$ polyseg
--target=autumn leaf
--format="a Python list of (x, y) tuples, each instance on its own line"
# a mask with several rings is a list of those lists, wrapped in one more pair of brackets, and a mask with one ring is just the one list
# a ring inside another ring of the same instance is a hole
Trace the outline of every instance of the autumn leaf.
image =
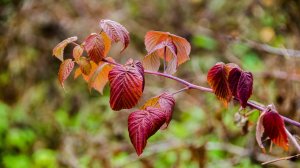
[(75, 37), (71, 37), (64, 40), (58, 44), (57, 45), (53, 50), (53, 56), (57, 57), (58, 59), (62, 61), (64, 60), (63, 55), (65, 47), (70, 43), (71, 43), (77, 40), (78, 39), (77, 36), (73, 36)]
[(105, 45), (104, 41), (101, 36), (95, 33), (93, 33), (87, 37), (83, 44), (83, 45), (89, 56), (91, 60), (95, 62), (97, 65), (105, 56)]
[[(103, 90), (108, 81), (108, 74), (111, 69), (115, 66), (102, 61), (98, 65), (92, 61), (90, 61), (91, 69), (90, 73), (86, 75), (81, 72), (83, 71), (79, 68), (78, 67), (75, 71), (74, 77), (75, 79), (79, 77), (80, 76), (82, 76), (84, 80), (88, 83), (89, 89), (90, 91), (92, 87), (93, 88), (101, 94), (103, 94)], [(113, 58), (109, 57), (108, 57), (105, 59), (112, 61), (110, 62), (115, 62)]]
[(75, 61), (78, 61), (82, 54), (84, 50), (80, 45), (76, 45), (78, 46), (74, 47), (73, 52), (73, 57)]
[(59, 81), (63, 88), (64, 88), (64, 82), (68, 77), (72, 71), (74, 67), (74, 61), (73, 63), (72, 59), (67, 59), (65, 60), (61, 63), (58, 74), (58, 77)]
[(230, 90), (228, 81), (227, 80), (229, 73), (230, 67), (229, 67), (223, 63), (218, 63), (212, 67), (209, 71), (207, 76), (207, 80), (209, 84), (213, 90), (215, 94), (224, 104), (227, 107), (228, 102), (231, 100), (232, 94)]
[(103, 40), (105, 48), (104, 55), (105, 58), (110, 50), (111, 46), (111, 41), (107, 34), (105, 32), (101, 32), (100, 34)]
[(81, 77), (82, 73), (80, 67), (79, 67), (77, 68), (76, 69), (74, 75), (74, 79), (77, 79), (80, 75)]
[(161, 55), (166, 56), (166, 62), (169, 62), (166, 71), (167, 73), (172, 74), (176, 72), (178, 66), (177, 57), (177, 50), (175, 45), (172, 41), (168, 40), (169, 41), (164, 41), (159, 44), (156, 46), (144, 57), (143, 64), (145, 67), (145, 69), (156, 71), (158, 71), (160, 65), (160, 61), (159, 58)]
[(259, 146), (263, 151), (265, 154), (265, 149), (264, 147), (261, 139), (263, 135), (264, 131), (263, 122), (264, 112), (262, 112), (258, 119), (256, 127), (256, 140)]
[[(145, 44), (147, 52), (149, 53), (159, 45), (163, 42), (171, 43), (174, 44), (177, 58), (177, 62), (178, 66), (183, 63), (189, 60), (189, 56), (191, 49), (190, 43), (185, 39), (179, 36), (172, 34), (168, 32), (152, 31), (148, 31), (145, 37)], [(164, 54), (163, 52), (159, 52), (158, 56), (164, 59)], [(167, 60), (171, 60), (172, 56), (170, 54), (172, 53), (166, 55), (168, 56)]]
[(286, 134), (284, 122), (282, 118), (278, 113), (273, 105), (269, 105), (262, 113), (258, 121), (257, 127), (264, 127), (262, 128), (257, 128), (259, 131), (256, 136), (256, 140), (257, 139), (260, 146), (260, 147), (264, 148), (261, 142), (261, 140), (260, 138), (262, 137), (263, 133), (272, 140), (273, 143), (281, 147), (285, 150), (287, 151), (289, 146), (288, 143), (287, 132)]
[(90, 61), (88, 61), (86, 57), (81, 57), (77, 60), (77, 64), (80, 66), (81, 72), (85, 75), (89, 75), (91, 71), (92, 67)]
[(141, 110), (135, 111), (130, 114), (128, 118), (128, 130), (130, 138), (131, 141), (136, 151), (137, 155), (141, 155), (147, 143), (148, 138), (155, 134), (166, 121), (166, 120), (164, 112), (159, 109), (159, 108), (148, 107), (144, 110)]
[(169, 124), (172, 118), (173, 110), (174, 110), (175, 100), (172, 94), (165, 92), (158, 96), (152, 98), (147, 101), (146, 102), (146, 103), (139, 109), (144, 110), (148, 107), (158, 108), (162, 111), (164, 112), (166, 119), (166, 126), (163, 128), (166, 128)]
[(229, 86), (229, 87), (231, 91), (233, 96), (237, 97), (237, 89), (239, 81), (239, 80), (242, 72), (243, 71), (238, 68), (234, 68), (230, 70), (228, 78)]
[(127, 47), (130, 41), (130, 38), (129, 33), (126, 29), (126, 28), (121, 25), (120, 23), (110, 20), (101, 20), (99, 24), (100, 28), (108, 35), (113, 42), (117, 42), (120, 41), (124, 46), (121, 52), (125, 50)]
[(108, 81), (108, 76), (109, 72), (113, 69), (114, 65), (108, 63), (102, 62), (101, 62), (99, 66), (97, 68), (93, 73), (93, 74), (90, 78), (88, 83), (89, 87), (89, 89), (93, 88), (99, 92), (99, 93), (103, 94), (103, 90)]
[(243, 71), (241, 74), (238, 84), (237, 89), (237, 96), (239, 99), (241, 105), (244, 109), (247, 105), (247, 102), (250, 97), (251, 97), (253, 88), (253, 76), (251, 72), (247, 72)]
[(109, 72), (110, 90), (110, 104), (112, 109), (117, 111), (123, 109), (129, 109), (133, 107), (137, 104), (139, 99), (142, 95), (144, 88), (144, 69), (141, 63), (142, 62), (135, 62), (130, 65), (128, 64), (124, 66), (116, 66)]

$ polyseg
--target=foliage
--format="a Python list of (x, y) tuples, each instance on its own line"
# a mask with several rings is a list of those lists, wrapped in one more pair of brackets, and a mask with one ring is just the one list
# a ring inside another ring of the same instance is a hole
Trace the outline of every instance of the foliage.
[[(90, 62), (96, 64), (98, 70), (106, 63), (114, 67), (106, 71), (108, 73), (102, 74), (103, 78), (97, 81), (93, 80), (96, 76), (105, 71), (93, 72), (92, 77), (88, 80), (93, 83), (106, 83), (108, 77), (110, 85), (110, 105), (113, 110), (118, 111), (124, 109), (130, 109), (136, 106), (144, 91), (145, 81), (144, 73), (148, 73), (167, 77), (187, 85), (187, 88), (182, 89), (174, 93), (164, 93), (156, 97), (150, 99), (138, 110), (131, 113), (128, 117), (128, 130), (131, 141), (136, 151), (137, 155), (141, 155), (147, 143), (147, 140), (166, 124), (168, 126), (172, 118), (175, 102), (173, 95), (188, 89), (197, 88), (194, 85), (175, 77), (168, 75), (175, 73), (178, 66), (188, 60), (191, 48), (189, 42), (183, 38), (167, 32), (149, 31), (145, 37), (145, 45), (148, 52), (144, 59), (144, 65), (150, 69), (158, 70), (160, 65), (159, 58), (163, 58), (164, 64), (163, 69), (164, 73), (158, 73), (154, 71), (145, 71), (142, 63), (138, 61), (134, 61), (130, 58), (124, 66), (113, 61), (106, 60), (104, 53), (107, 48), (104, 42), (106, 35), (114, 42), (121, 41), (124, 45), (123, 51), (129, 45), (129, 33), (122, 25), (114, 21), (108, 20), (100, 20), (100, 27), (105, 33), (105, 35), (102, 31), (98, 34), (94, 33), (87, 37), (83, 44), (85, 50), (88, 54), (88, 57), (78, 57), (77, 54), (73, 57), (78, 60), (85, 58), (86, 62), (84, 65), (79, 60), (77, 63), (80, 67), (83, 74), (88, 75), (92, 72), (81, 68)], [(235, 64), (232, 63), (226, 64), (222, 62), (216, 64), (208, 71), (207, 80), (216, 96), (223, 102), (226, 108), (233, 97), (238, 100), (242, 108), (246, 108), (248, 104), (248, 99), (251, 97), (253, 88), (253, 76), (251, 72), (244, 71)], [(258, 120), (257, 129), (257, 140), (260, 146), (264, 149), (261, 139), (264, 132), (275, 144), (280, 146), (288, 151), (288, 141), (283, 119), (273, 108), (262, 113)], [(68, 77), (74, 66), (74, 62), (70, 59), (62, 61), (59, 72), (59, 79), (63, 87), (63, 81)], [(69, 38), (58, 44), (54, 49), (53, 54), (57, 50), (62, 51), (66, 45), (60, 45), (71, 38)], [(209, 91), (208, 89), (198, 88), (203, 91)], [(164, 63), (169, 62), (167, 66)], [(63, 60), (63, 57), (58, 58)]]

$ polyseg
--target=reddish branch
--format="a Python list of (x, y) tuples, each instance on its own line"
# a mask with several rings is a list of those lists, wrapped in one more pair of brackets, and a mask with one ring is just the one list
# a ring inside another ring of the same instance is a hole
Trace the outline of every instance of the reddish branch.
[[(213, 93), (213, 90), (210, 88), (205, 87), (196, 85), (188, 82), (184, 80), (174, 76), (164, 73), (156, 72), (145, 70), (144, 72), (148, 74), (150, 74), (158, 76), (162, 76), (176, 81), (188, 87), (188, 89), (194, 89), (206, 92), (210, 92)], [(248, 106), (255, 109), (262, 111), (266, 108), (265, 107), (258, 104), (252, 101), (248, 101), (247, 103), (247, 107)], [(300, 128), (300, 123), (296, 121), (281, 115), (281, 116), (284, 120), (284, 121), (288, 123), (296, 126)], [(239, 99), (235, 98), (233, 99), (237, 100)]]
[[(194, 89), (199, 90), (204, 92), (208, 92), (213, 93), (213, 90), (210, 88), (205, 87), (193, 84), (180, 78), (173, 76), (169, 74), (158, 72), (151, 71), (147, 70), (143, 71), (147, 74), (148, 74), (165, 77), (176, 81), (188, 87), (184, 88), (184, 90), (190, 89)], [(265, 106), (260, 105), (256, 103), (255, 102), (250, 100), (250, 101), (247, 102), (247, 106), (248, 106), (251, 108), (256, 109), (260, 111), (261, 111), (265, 110)], [(300, 123), (296, 121), (281, 115), (281, 116), (285, 122), (291, 124), (300, 128)], [(112, 62), (108, 60), (104, 59), (102, 60), (105, 62), (109, 63), (119, 66), (122, 64)], [(236, 99), (235, 97), (234, 99), (238, 101), (237, 97)], [(177, 93), (176, 91), (175, 94)]]

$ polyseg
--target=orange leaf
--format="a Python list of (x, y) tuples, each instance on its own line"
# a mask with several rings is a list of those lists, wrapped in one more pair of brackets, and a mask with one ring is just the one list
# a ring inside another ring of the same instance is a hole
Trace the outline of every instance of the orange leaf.
[[(185, 39), (179, 36), (172, 34), (168, 32), (152, 31), (148, 31), (145, 37), (145, 43), (146, 49), (148, 53), (152, 51), (153, 51), (154, 48), (162, 42), (171, 42), (175, 47), (174, 51), (176, 51), (178, 65), (177, 66), (189, 60), (189, 56), (191, 49), (190, 43)], [(159, 52), (159, 56), (162, 58), (164, 58), (164, 54), (163, 52)], [(166, 59), (168, 60), (166, 61), (171, 60), (170, 57)], [(167, 53), (167, 57), (169, 56)]]
[(231, 100), (232, 94), (230, 90), (228, 81), (227, 80), (229, 72), (230, 67), (229, 67), (223, 63), (218, 63), (212, 67), (209, 71), (207, 76), (207, 80), (209, 84), (213, 90), (215, 94), (224, 104), (227, 107), (228, 102)]
[(151, 53), (153, 54), (150, 54), (144, 57), (143, 62), (142, 62), (145, 69), (153, 71), (158, 71), (160, 66), (160, 61), (159, 56), (155, 53)]
[(80, 67), (81, 71), (84, 75), (89, 75), (91, 71), (92, 67), (90, 61), (88, 61), (86, 57), (80, 57), (78, 61), (77, 62)]
[(77, 79), (81, 74), (82, 76), (82, 73), (80, 69), (80, 67), (78, 68), (76, 68), (74, 75), (74, 79)]
[(173, 43), (172, 41), (168, 40), (167, 41), (163, 41), (157, 45), (144, 57), (143, 64), (146, 65), (147, 69), (150, 70), (158, 71), (160, 64), (160, 62), (159, 57), (163, 56), (163, 59), (165, 55), (166, 57), (166, 61), (169, 62), (166, 71), (166, 73), (172, 74), (176, 72), (178, 66), (177, 57), (176, 53), (177, 53), (176, 47)]
[(75, 48), (74, 46), (73, 53), (73, 58), (76, 60), (74, 61), (78, 61), (81, 56), (83, 52), (83, 48), (79, 45), (78, 44)]
[(87, 37), (83, 44), (83, 45), (89, 56), (91, 60), (98, 64), (102, 59), (105, 55), (105, 45), (104, 41), (100, 35), (93, 33)]
[(99, 24), (100, 28), (108, 35), (113, 42), (117, 42), (120, 41), (122, 42), (124, 46), (121, 52), (125, 50), (127, 47), (130, 41), (129, 33), (126, 29), (126, 28), (121, 25), (120, 23), (110, 20), (101, 20)]
[(144, 110), (148, 107), (151, 107), (160, 108), (160, 104), (158, 102), (160, 98), (160, 96), (156, 96), (156, 97), (151, 98), (145, 102), (145, 104), (139, 109)]
[(71, 37), (64, 40), (58, 44), (57, 45), (53, 50), (53, 56), (57, 57), (58, 59), (62, 61), (64, 60), (63, 57), (64, 49), (68, 44), (73, 42), (77, 40), (78, 39), (77, 36), (73, 36), (75, 37)]
[(144, 88), (144, 70), (141, 63), (139, 62), (135, 62), (135, 63), (124, 65), (126, 66), (116, 66), (109, 72), (110, 90), (110, 104), (112, 109), (114, 110), (129, 109), (135, 106), (142, 95)]
[(110, 64), (101, 62), (99, 66), (97, 68), (93, 73), (93, 74), (90, 78), (88, 84), (89, 82), (89, 89), (93, 88), (102, 94), (103, 94), (103, 90), (108, 81), (108, 76), (109, 72), (113, 69), (114, 66)]
[(102, 37), (104, 43), (105, 49), (104, 53), (104, 57), (108, 56), (107, 55), (110, 50), (111, 46), (111, 41), (107, 34), (105, 32), (101, 32), (101, 34), (100, 34)]
[(74, 61), (73, 63), (72, 59), (68, 59), (64, 60), (61, 64), (59, 69), (58, 76), (59, 81), (62, 86), (63, 88), (64, 86), (64, 82), (68, 77), (72, 71), (74, 67)]

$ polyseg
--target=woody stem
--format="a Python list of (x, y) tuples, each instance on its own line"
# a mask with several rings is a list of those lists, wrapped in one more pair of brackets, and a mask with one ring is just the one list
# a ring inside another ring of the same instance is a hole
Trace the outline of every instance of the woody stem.
[[(210, 88), (197, 85), (191, 83), (182, 79), (165, 73), (155, 72), (147, 70), (143, 71), (147, 74), (148, 74), (165, 77), (176, 81), (188, 87), (188, 89), (193, 89), (200, 90), (200, 91), (213, 93), (213, 90)], [(263, 111), (265, 108), (265, 106), (260, 105), (253, 101), (249, 100), (247, 103), (247, 106), (251, 108), (258, 109), (256, 110)], [(285, 122), (291, 124), (300, 128), (300, 123), (296, 121), (281, 115), (281, 116)], [(235, 98), (233, 99), (239, 101), (237, 100), (239, 99)]]

